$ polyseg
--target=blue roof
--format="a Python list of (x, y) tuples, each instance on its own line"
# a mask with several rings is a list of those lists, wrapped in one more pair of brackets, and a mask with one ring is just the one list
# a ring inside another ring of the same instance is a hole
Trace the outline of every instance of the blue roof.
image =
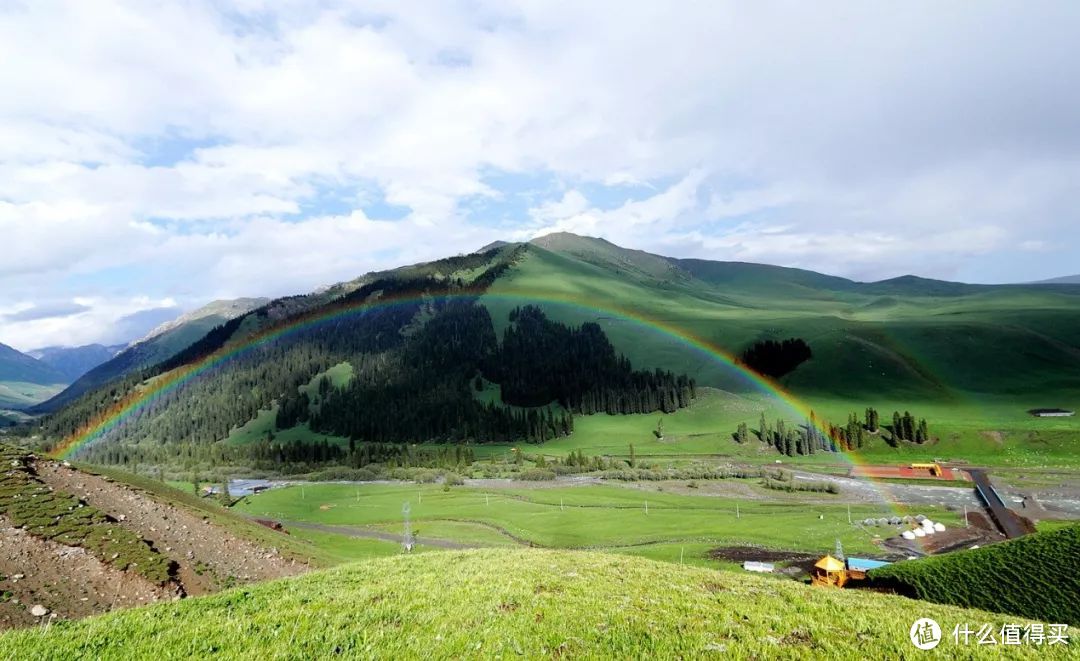
[(847, 568), (853, 570), (862, 570), (864, 571), (892, 564), (888, 562), (862, 558), (848, 557), (847, 560)]

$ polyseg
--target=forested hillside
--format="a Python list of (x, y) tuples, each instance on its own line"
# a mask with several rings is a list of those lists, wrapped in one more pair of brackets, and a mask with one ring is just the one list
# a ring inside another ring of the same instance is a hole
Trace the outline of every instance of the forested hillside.
[[(85, 457), (111, 461), (148, 455), (154, 447), (167, 447), (172, 455), (211, 453), (219, 459), (344, 461), (367, 446), (368, 458), (394, 455), (365, 444), (444, 442), (542, 442), (571, 432), (575, 415), (671, 411), (686, 406), (700, 384), (744, 394), (761, 388), (740, 370), (747, 367), (774, 379), (818, 411), (841, 416), (877, 403), (894, 410), (985, 396), (1006, 398), (1019, 417), (1028, 409), (1080, 397), (1080, 286), (977, 286), (910, 278), (864, 283), (774, 266), (670, 259), (592, 239), (564, 234), (368, 275), (310, 295), (282, 298), (224, 323), (166, 361), (108, 382), (36, 424), (47, 446), (68, 437), (112, 407), (158, 387), (211, 357), (228, 354), (228, 359), (137, 407)], [(742, 369), (702, 351), (688, 337), (740, 358)], [(274, 340), (246, 346), (262, 334)]]
[[(514, 310), (505, 338), (499, 339), (487, 308), (477, 303), (477, 296), (506, 266), (512, 254), (499, 258), (478, 256), (453, 263), (454, 272), (474, 271), (471, 282), (426, 268), (373, 280), (326, 306), (277, 319), (269, 307), (230, 321), (163, 364), (90, 394), (41, 425), (46, 437), (57, 440), (76, 433), (121, 394), (152, 387), (155, 379), (170, 379), (170, 372), (244, 345), (253, 327), (272, 334), (275, 328), (289, 329), (273, 340), (238, 351), (219, 366), (140, 406), (86, 456), (104, 462), (125, 462), (152, 455), (164, 446), (173, 457), (198, 455), (264, 410), (275, 410), (275, 430), (304, 426), (313, 433), (309, 450), (277, 443), (271, 430), (255, 442), (216, 450), (221, 461), (301, 457), (307, 462), (342, 461), (364, 443), (483, 442), (540, 442), (571, 433), (574, 414), (669, 412), (688, 405), (695, 392), (691, 379), (660, 370), (638, 372), (616, 351), (596, 323), (573, 327), (549, 320), (536, 306)], [(351, 366), (351, 378), (340, 386), (318, 376), (343, 363)], [(502, 384), (501, 398), (482, 397), (485, 384)], [(319, 436), (350, 439), (349, 448), (327, 445)]]

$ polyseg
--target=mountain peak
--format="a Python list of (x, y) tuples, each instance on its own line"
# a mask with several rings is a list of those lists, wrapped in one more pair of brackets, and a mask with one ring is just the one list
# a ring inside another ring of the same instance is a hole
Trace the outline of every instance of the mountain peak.
[(269, 299), (261, 298), (240, 298), (215, 300), (199, 308), (186, 313), (171, 321), (161, 324), (136, 343), (145, 342), (193, 321), (210, 317), (221, 317), (227, 319), (231, 319), (246, 313), (269, 302)]

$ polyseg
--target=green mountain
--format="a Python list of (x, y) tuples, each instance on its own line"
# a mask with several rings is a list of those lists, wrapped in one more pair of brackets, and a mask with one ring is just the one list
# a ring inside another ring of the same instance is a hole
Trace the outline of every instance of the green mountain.
[(0, 381), (7, 382), (12, 381), (32, 383), (44, 385), (62, 383), (66, 382), (64, 376), (51, 366), (4, 344), (0, 344)]
[(70, 382), (63, 373), (49, 365), (6, 345), (0, 344), (0, 409), (24, 409), (39, 403), (54, 395), (62, 389), (63, 385)]
[(200, 339), (208, 332), (219, 325), (264, 305), (268, 300), (257, 298), (244, 298), (233, 300), (215, 301), (154, 329), (147, 336), (85, 371), (76, 378), (65, 382), (71, 385), (50, 399), (32, 408), (33, 413), (51, 413), (74, 401), (84, 394), (125, 375), (157, 364), (174, 356)]
[[(1047, 393), (1065, 393), (1068, 400), (1080, 393), (1080, 286), (986, 286), (944, 282), (908, 276), (875, 283), (862, 283), (801, 270), (766, 265), (669, 259), (620, 248), (604, 241), (565, 234), (537, 239), (517, 265), (490, 287), (490, 293), (513, 296), (516, 292), (551, 294), (582, 305), (542, 305), (551, 317), (572, 322), (598, 319), (616, 347), (641, 368), (662, 367), (691, 375), (700, 384), (738, 390), (740, 378), (720, 362), (704, 360), (677, 341), (624, 319), (627, 313), (689, 334), (734, 355), (761, 339), (804, 338), (813, 349), (813, 359), (782, 379), (784, 385), (805, 399), (861, 399), (868, 395), (913, 401), (959, 400), (972, 395), (1010, 396), (1038, 402)], [(487, 304), (496, 319), (506, 312), (507, 302), (494, 300)]]
[[(1080, 393), (1080, 286), (968, 285), (909, 276), (871, 283), (767, 265), (672, 259), (586, 237), (557, 233), (526, 244), (506, 244), (472, 254), (376, 273), (305, 296), (281, 298), (230, 320), (154, 368), (146, 359), (109, 374), (101, 369), (116, 365), (130, 350), (88, 375), (109, 388), (66, 393), (49, 404), (65, 401), (75, 404), (44, 421), (45, 434), (56, 439), (72, 432), (125, 394), (139, 392), (147, 379), (168, 379), (170, 373), (271, 329), (291, 326), (314, 315), (333, 319), (250, 351), (156, 403), (115, 433), (129, 443), (152, 439), (177, 443), (221, 441), (243, 427), (242, 439), (320, 438), (339, 448), (353, 441), (540, 440), (567, 433), (562, 413), (628, 412), (679, 409), (695, 383), (739, 394), (759, 388), (727, 361), (709, 358), (684, 338), (705, 343), (733, 356), (762, 341), (801, 338), (813, 356), (780, 378), (781, 384), (818, 410), (860, 411), (869, 404), (913, 409), (958, 405), (975, 399), (1006, 402), (1018, 417), (1028, 408), (1077, 402)], [(606, 362), (593, 381), (574, 345), (601, 347)], [(336, 317), (334, 311), (389, 298), (404, 297), (407, 303)], [(311, 450), (305, 457), (338, 460), (338, 451)], [(526, 334), (516, 350), (504, 343), (510, 332)], [(537, 315), (515, 316), (523, 306), (534, 306)], [(547, 384), (542, 375), (554, 369), (559, 378)], [(539, 347), (537, 358), (524, 347)]]

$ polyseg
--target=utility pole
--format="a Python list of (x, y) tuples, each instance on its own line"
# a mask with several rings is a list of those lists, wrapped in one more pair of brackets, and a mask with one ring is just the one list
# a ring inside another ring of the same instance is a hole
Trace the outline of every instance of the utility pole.
[(850, 502), (847, 506), (847, 515), (849, 526), (852, 522), (851, 515), (851, 511)]
[(645, 514), (648, 515), (648, 503), (649, 502), (645, 501)]
[(740, 504), (736, 503), (736, 515), (737, 519), (740, 519), (741, 517), (739, 505)]
[(403, 547), (405, 553), (411, 553), (414, 543), (410, 518), (410, 506), (407, 501), (403, 506), (402, 511), (404, 524)]

